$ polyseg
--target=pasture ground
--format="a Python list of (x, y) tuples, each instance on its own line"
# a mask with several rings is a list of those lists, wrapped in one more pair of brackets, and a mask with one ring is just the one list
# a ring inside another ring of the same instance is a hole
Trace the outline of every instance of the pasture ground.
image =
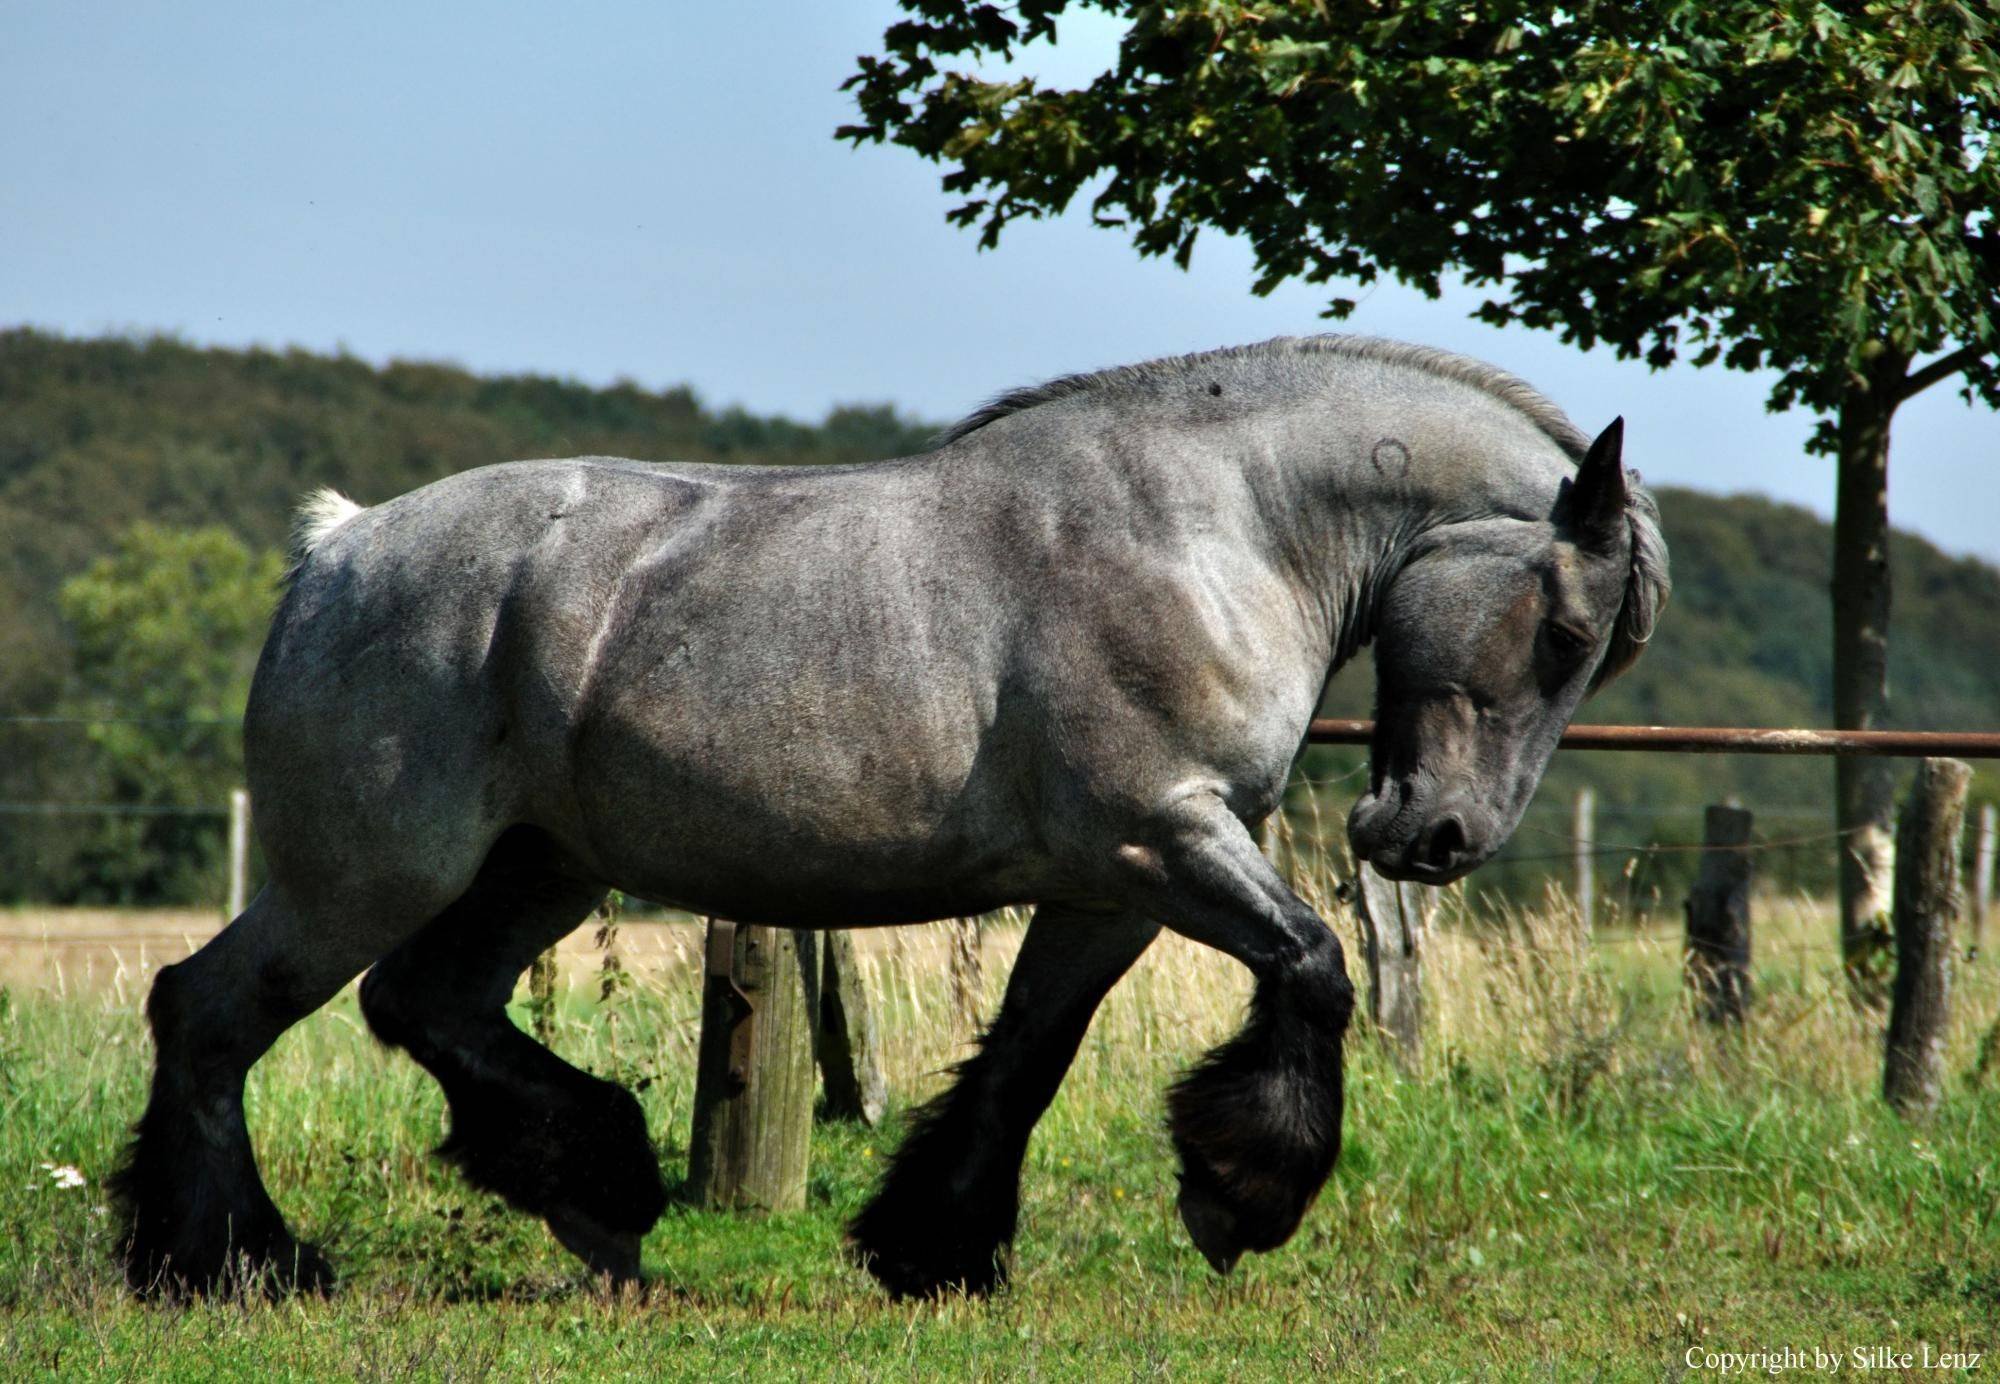
[[(1029, 1152), (1013, 1286), (992, 1301), (894, 1305), (841, 1257), (841, 1226), (867, 1196), (894, 1132), (818, 1127), (808, 1209), (759, 1221), (675, 1207), (646, 1242), (647, 1292), (614, 1299), (590, 1288), (540, 1226), (475, 1193), (427, 1155), (445, 1129), (441, 1096), (412, 1064), (372, 1043), (350, 992), (287, 1036), (251, 1077), (251, 1123), (275, 1197), (301, 1233), (327, 1244), (344, 1279), (331, 1300), (209, 1301), (178, 1311), (132, 1302), (111, 1267), (102, 1182), (141, 1103), (149, 1051), (138, 1013), (148, 970), (213, 924), (202, 918), (0, 916), (0, 1229), (0, 1371), (12, 1378), (923, 1378), (1666, 1377), (1719, 1374), (1721, 1352), (1837, 1352), (1849, 1374), (1867, 1351), (1909, 1352), (1916, 1362), (2000, 1349), (2000, 1079), (1972, 1075), (2000, 999), (1993, 962), (1960, 967), (1945, 1106), (1928, 1125), (1905, 1124), (1880, 1104), (1880, 1029), (1841, 995), (1822, 909), (1762, 900), (1756, 1016), (1744, 1035), (1715, 1037), (1689, 1022), (1678, 995), (1678, 929), (1584, 934), (1559, 906), (1476, 933), (1448, 923), (1433, 953), (1429, 1045), (1419, 1071), (1404, 1077), (1370, 1040), (1351, 1041), (1346, 1153), (1296, 1241), (1217, 1280), (1189, 1245), (1173, 1214), (1174, 1162), (1160, 1122), (1160, 1090), (1189, 1059), (1233, 1027), (1247, 989), (1230, 963), (1168, 938), (1113, 995)], [(567, 1058), (640, 1087), (670, 1183), (684, 1170), (697, 1007), (692, 927), (628, 922), (616, 940), (629, 979), (604, 1000), (588, 931), (567, 946), (554, 1044)], [(941, 928), (871, 936), (867, 944), (899, 1104), (927, 1095), (970, 1036), (950, 1005)], [(992, 1004), (1017, 934), (1004, 922), (988, 930), (983, 990)], [(97, 944), (41, 950), (34, 938), (96, 930)]]

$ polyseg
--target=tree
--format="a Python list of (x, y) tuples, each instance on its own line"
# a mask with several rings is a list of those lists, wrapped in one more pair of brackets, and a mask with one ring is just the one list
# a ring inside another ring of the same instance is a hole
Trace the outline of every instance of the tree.
[(68, 715), (88, 718), (93, 797), (139, 812), (108, 818), (80, 849), (72, 888), (80, 895), (120, 902), (188, 902), (221, 897), (212, 885), (223, 833), (216, 809), (243, 779), (239, 722), (259, 645), (275, 602), (282, 560), (275, 552), (256, 554), (223, 528), (180, 530), (141, 523), (125, 531), (114, 550), (63, 585), (59, 602), (75, 644), (74, 689), (62, 708)]
[[(861, 116), (841, 137), (900, 144), (947, 166), (944, 189), (967, 196), (949, 215), (993, 246), (1011, 220), (1059, 213), (1087, 186), (1096, 223), (1126, 229), (1141, 253), (1187, 260), (1203, 228), (1245, 235), (1256, 253), (1260, 294), (1287, 280), (1369, 282), (1385, 271), (1435, 297), (1448, 272), (1491, 290), (1477, 317), (1558, 330), (1566, 341), (1664, 365), (1677, 359), (1776, 373), (1769, 407), (1805, 406), (1821, 417), (1810, 447), (1838, 459), (1833, 593), (1835, 719), (1841, 727), (1869, 727), (1887, 714), (1887, 463), (1891, 420), (1903, 400), (1953, 377), (1969, 397), (2000, 406), (2000, 152), (2000, 57), (1990, 5), (1943, 0), (1635, 0), (1562, 9), (1510, 0), (1218, 0), (1183, 4), (1026, 0), (1007, 6), (902, 0), (908, 13), (850, 81)], [(1883, 957), (1892, 782), (1881, 762), (1839, 761), (1843, 952), (1858, 979)], [(1057, 33), (1058, 18), (1089, 7), (1127, 19), (1115, 65), (1078, 90), (959, 71)], [(1326, 315), (1345, 317), (1354, 299), (1333, 296)]]

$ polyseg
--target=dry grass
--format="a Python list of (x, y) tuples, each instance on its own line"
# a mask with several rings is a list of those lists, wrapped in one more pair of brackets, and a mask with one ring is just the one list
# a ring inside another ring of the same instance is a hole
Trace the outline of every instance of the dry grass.
[[(840, 1258), (839, 1226), (866, 1195), (894, 1132), (819, 1128), (808, 1211), (757, 1222), (677, 1208), (646, 1243), (653, 1295), (622, 1304), (593, 1297), (539, 1227), (473, 1193), (424, 1155), (444, 1131), (443, 1105), (421, 1072), (367, 1040), (350, 992), (285, 1038), (251, 1078), (251, 1122), (275, 1196), (306, 1233), (330, 1240), (347, 1286), (328, 1304), (215, 1303), (182, 1314), (133, 1307), (110, 1270), (98, 1185), (140, 1100), (147, 1052), (136, 1012), (147, 969), (185, 945), (126, 916), (91, 918), (92, 952), (60, 920), (7, 919), (50, 963), (0, 1011), (0, 1342), (27, 1373), (210, 1377), (667, 1375), (808, 1377), (949, 1374), (1283, 1376), (1338, 1369), (1429, 1377), (1524, 1373), (1653, 1378), (1678, 1370), (1685, 1349), (1874, 1340), (1952, 1348), (2000, 1348), (2000, 1191), (1990, 1167), (2000, 1136), (2000, 1091), (1972, 1074), (2000, 997), (1991, 966), (1960, 968), (1945, 1107), (1928, 1125), (1904, 1125), (1878, 1101), (1881, 1027), (1840, 992), (1827, 910), (1806, 900), (1759, 899), (1757, 1001), (1743, 1033), (1715, 1035), (1693, 1020), (1680, 992), (1678, 930), (1611, 923), (1591, 934), (1561, 898), (1535, 909), (1473, 918), (1448, 899), (1428, 955), (1426, 1051), (1406, 1075), (1363, 1036), (1351, 1046), (1348, 1145), (1336, 1177), (1294, 1244), (1213, 1281), (1174, 1221), (1172, 1157), (1159, 1122), (1162, 1087), (1240, 1019), (1248, 981), (1229, 960), (1166, 936), (1109, 998), (1030, 1151), (1015, 1287), (993, 1304), (891, 1305)], [(626, 980), (602, 999), (603, 954), (586, 928), (562, 948), (554, 1044), (570, 1060), (637, 1085), (671, 1179), (683, 1163), (698, 1015), (700, 932), (691, 923), (625, 923), (615, 943)], [(864, 933), (866, 987), (880, 1011), (891, 1091), (902, 1106), (933, 1092), (973, 1035), (953, 995), (949, 927)], [(1359, 956), (1334, 859), (1281, 837), (1277, 856)], [(1001, 915), (983, 928), (980, 1007), (996, 1006), (1023, 920)], [(57, 1184), (63, 1165), (80, 1169), (82, 1188)]]

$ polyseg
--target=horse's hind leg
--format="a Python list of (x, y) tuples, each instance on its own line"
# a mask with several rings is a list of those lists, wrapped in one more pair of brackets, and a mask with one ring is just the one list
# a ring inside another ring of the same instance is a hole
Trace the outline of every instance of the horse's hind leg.
[(205, 1291), (237, 1279), (272, 1289), (324, 1290), (332, 1281), (327, 1263), (312, 1247), (295, 1242), (261, 1182), (245, 1122), (242, 1093), (247, 1072), (285, 1029), (315, 1009), (402, 935), (380, 910), (367, 910), (369, 927), (307, 911), (275, 883), (262, 891), (238, 919), (191, 957), (159, 971), (146, 1006), (158, 1056), (151, 1094), (126, 1161), (110, 1182), (123, 1224), (119, 1242), (128, 1281), (139, 1293)]
[(1055, 1094), (1101, 1000), (1156, 936), (1158, 925), (1134, 916), (1085, 913), (1044, 905), (1034, 916), (1012, 973), (1002, 1008), (971, 1059), (961, 1065), (954, 1085), (918, 1112), (877, 1193), (849, 1228), (856, 1257), (896, 1297), (931, 1296), (950, 1291), (988, 1293), (1006, 1277), (1004, 1255), (1016, 1229), (1020, 1169), (1031, 1131)]
[(638, 1277), (640, 1240), (665, 1208), (665, 1194), (641, 1109), (627, 1090), (573, 1068), (520, 1031), (504, 1014), (517, 980), (537, 955), (576, 927), (605, 895), (604, 887), (557, 873), (543, 837), (519, 827), (499, 840), (470, 889), (423, 929), (372, 969), (362, 983), (361, 1002), (371, 1027), (384, 1042), (404, 1048), (440, 1082), (451, 1110), (451, 1135), (438, 1152), (458, 1165), (468, 1179), (547, 1221), (557, 1238), (594, 1271), (622, 1280)]

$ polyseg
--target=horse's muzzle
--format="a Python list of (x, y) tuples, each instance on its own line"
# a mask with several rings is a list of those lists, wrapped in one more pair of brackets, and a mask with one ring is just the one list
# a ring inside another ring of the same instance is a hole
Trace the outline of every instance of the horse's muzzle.
[(1493, 848), (1485, 843), (1476, 823), (1469, 822), (1470, 814), (1457, 810), (1426, 812), (1408, 800), (1405, 789), (1390, 795), (1364, 794), (1351, 811), (1348, 826), (1350, 841), (1357, 858), (1367, 860), (1384, 878), (1435, 885), (1449, 884), (1468, 873), (1492, 855)]

